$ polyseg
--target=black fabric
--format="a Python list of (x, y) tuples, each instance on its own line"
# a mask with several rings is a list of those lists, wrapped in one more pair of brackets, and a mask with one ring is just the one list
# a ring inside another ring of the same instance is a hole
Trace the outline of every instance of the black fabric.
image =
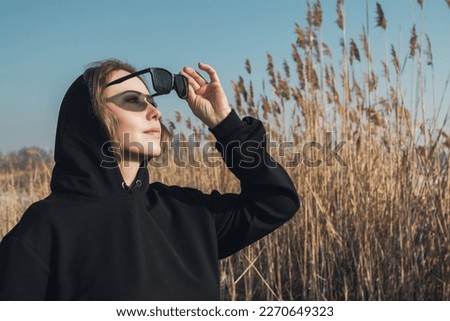
[(7, 300), (219, 300), (219, 277), (218, 260), (236, 252), (274, 230), (293, 216), (299, 206), (297, 193), (288, 175), (266, 152), (264, 138), (265, 131), (260, 121), (247, 117), (241, 121), (234, 111), (211, 131), (217, 139), (217, 146), (231, 170), (241, 182), (241, 194), (221, 194), (215, 191), (207, 195), (195, 189), (150, 182), (145, 162), (137, 175), (136, 183), (129, 189), (122, 188), (122, 178), (119, 169), (101, 166), (102, 162), (111, 165), (111, 156), (108, 152), (107, 135), (93, 113), (87, 88), (81, 76), (70, 87), (62, 103), (58, 123), (55, 151), (55, 166), (51, 182), (52, 194), (46, 198), (32, 205), (24, 214), (20, 221), (4, 238), (0, 245), (0, 299)]

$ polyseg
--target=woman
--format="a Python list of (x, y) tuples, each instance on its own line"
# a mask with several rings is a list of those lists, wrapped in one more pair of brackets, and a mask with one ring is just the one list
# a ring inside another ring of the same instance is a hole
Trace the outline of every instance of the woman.
[[(55, 148), (55, 166), (51, 181), (52, 194), (45, 199), (34, 204), (26, 211), (21, 220), (0, 244), (0, 299), (12, 300), (219, 300), (219, 275), (218, 260), (234, 253), (266, 235), (291, 218), (300, 206), (295, 188), (285, 170), (270, 158), (263, 143), (265, 131), (260, 121), (246, 116), (242, 121), (230, 108), (216, 72), (209, 65), (199, 64), (199, 68), (209, 74), (209, 83), (191, 68), (184, 68), (181, 75), (174, 75), (161, 68), (151, 68), (137, 73), (130, 65), (114, 60), (108, 60), (90, 68), (71, 85), (62, 102), (58, 123)], [(161, 111), (155, 107), (154, 96), (167, 93), (173, 88), (185, 99), (195, 115), (208, 126), (217, 139), (216, 147), (222, 154), (227, 165), (241, 183), (241, 194), (203, 193), (196, 189), (165, 185), (157, 182), (150, 183), (149, 174), (146, 166), (149, 159), (160, 154), (161, 125)], [(151, 73), (152, 85), (148, 87), (139, 76), (146, 72)], [(118, 141), (120, 149), (110, 141)]]

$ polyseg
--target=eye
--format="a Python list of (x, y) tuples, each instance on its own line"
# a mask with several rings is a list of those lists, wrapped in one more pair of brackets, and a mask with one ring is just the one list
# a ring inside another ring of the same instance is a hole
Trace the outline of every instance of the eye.
[(141, 103), (139, 95), (132, 93), (128, 93), (130, 94), (126, 94), (123, 98), (124, 102), (134, 104), (139, 104)]

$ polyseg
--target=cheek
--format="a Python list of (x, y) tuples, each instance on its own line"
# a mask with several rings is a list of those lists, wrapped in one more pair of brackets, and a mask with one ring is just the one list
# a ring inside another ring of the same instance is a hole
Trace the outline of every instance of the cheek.
[(128, 145), (126, 144), (133, 141), (137, 138), (136, 135), (136, 120), (129, 116), (125, 117), (121, 117), (121, 115), (117, 115), (118, 125), (118, 127), (116, 131), (116, 137), (118, 141), (124, 145)]
[(128, 150), (142, 154), (151, 155), (155, 156), (160, 154), (160, 137), (147, 135), (142, 132), (148, 125), (148, 121), (146, 120), (144, 115), (137, 113), (132, 113), (126, 112), (117, 108), (111, 108), (117, 118), (118, 124), (116, 131), (116, 138), (124, 150)]

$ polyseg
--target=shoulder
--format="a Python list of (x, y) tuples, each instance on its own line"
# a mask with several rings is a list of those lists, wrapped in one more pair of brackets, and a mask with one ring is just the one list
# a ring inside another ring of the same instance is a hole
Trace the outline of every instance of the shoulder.
[(46, 199), (34, 203), (26, 210), (17, 224), (3, 239), (1, 244), (3, 248), (18, 246), (28, 253), (33, 253), (46, 262), (49, 256), (49, 252), (52, 247), (54, 232), (54, 217), (56, 217), (55, 213), (57, 213), (57, 204), (47, 197)]
[(211, 213), (219, 211), (224, 211), (231, 208), (235, 208), (239, 202), (239, 195), (230, 193), (222, 194), (216, 190), (206, 193), (198, 189), (189, 187), (182, 187), (174, 185), (167, 185), (157, 182), (159, 183), (152, 183), (150, 186), (148, 197), (151, 202), (163, 201), (165, 203), (177, 204), (182, 206), (195, 207), (198, 211), (201, 207)]
[(162, 197), (167, 197), (169, 198), (174, 197), (181, 198), (188, 197), (186, 198), (198, 197), (202, 198), (205, 194), (199, 190), (194, 188), (188, 187), (183, 187), (175, 185), (167, 185), (159, 182), (155, 182), (150, 185), (149, 193), (155, 193)]
[(30, 205), (24, 213), (15, 227), (11, 230), (10, 234), (15, 237), (24, 240), (30, 235), (37, 234), (50, 234), (55, 216), (63, 206), (56, 201), (51, 196)]
[(215, 190), (211, 191), (211, 193), (205, 193), (198, 189), (190, 187), (183, 187), (175, 185), (166, 185), (160, 182), (156, 182), (151, 184), (148, 192), (148, 196), (150, 199), (156, 197), (160, 199), (164, 199), (168, 201), (174, 201), (186, 204), (187, 205), (199, 206), (203, 206), (210, 207), (212, 200), (218, 197), (220, 197), (220, 193)]

